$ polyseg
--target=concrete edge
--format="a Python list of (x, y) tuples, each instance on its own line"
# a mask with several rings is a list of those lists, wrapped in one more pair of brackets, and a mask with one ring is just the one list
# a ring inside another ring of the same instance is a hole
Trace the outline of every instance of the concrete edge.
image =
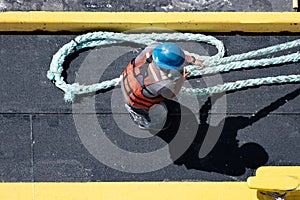
[(226, 200), (239, 199), (242, 197), (243, 200), (257, 200), (256, 195), (256, 190), (249, 189), (246, 182), (166, 182), (115, 182), (81, 183), (0, 183), (0, 199), (11, 200), (33, 200), (72, 200), (76, 199), (85, 200), (99, 199), (108, 200), (123, 200), (125, 199), (138, 200), (142, 199), (147, 200), (151, 200), (155, 199), (160, 200), (170, 200), (183, 199), (196, 200), (219, 199)]
[(67, 31), (73, 32), (94, 31), (126, 31), (136, 29), (164, 29), (175, 31), (198, 32), (251, 32), (268, 33), (272, 32), (276, 33), (281, 32), (300, 32), (300, 13), (294, 12), (58, 12), (36, 11), (28, 12), (0, 12), (0, 32), (6, 32), (17, 31), (17, 32), (46, 31), (50, 32)]

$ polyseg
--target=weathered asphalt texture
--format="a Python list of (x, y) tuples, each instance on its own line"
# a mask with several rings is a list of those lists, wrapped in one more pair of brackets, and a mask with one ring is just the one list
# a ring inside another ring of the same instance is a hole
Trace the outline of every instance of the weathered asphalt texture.
[(246, 12), (250, 11), (257, 12), (280, 12), (293, 11), (291, 0), (278, 0), (274, 1), (270, 0), (252, 0), (248, 1), (240, 0), (166, 0), (162, 1), (154, 0), (100, 0), (48, 0), (0, 0), (0, 11), (37, 11), (41, 10), (46, 11), (110, 11), (108, 12), (117, 11), (148, 11), (152, 12), (163, 11), (218, 11), (216, 12), (225, 11), (239, 11)]
[[(196, 137), (192, 145), (186, 153), (172, 164), (162, 169), (152, 172), (136, 174), (118, 171), (106, 166), (96, 159), (84, 146), (78, 134), (78, 130), (74, 122), (74, 116), (88, 116), (95, 112), (100, 125), (109, 139), (117, 146), (123, 149), (134, 152), (143, 152), (152, 151), (166, 145), (172, 139), (176, 124), (156, 136), (146, 139), (137, 138), (124, 133), (116, 121), (117, 117), (127, 120), (133, 131), (137, 130), (123, 110), (114, 113), (111, 104), (113, 90), (97, 94), (95, 100), (95, 111), (84, 109), (79, 112), (73, 111), (71, 105), (63, 102), (63, 93), (58, 89), (47, 79), (46, 74), (53, 54), (64, 44), (73, 39), (74, 35), (16, 35), (1, 34), (0, 39), (0, 99), (1, 103), (0, 112), (0, 181), (185, 181), (189, 180), (206, 181), (243, 181), (249, 176), (254, 174), (256, 167), (264, 165), (300, 165), (300, 130), (300, 93), (299, 84), (294, 84), (266, 86), (233, 92), (226, 95), (228, 105), (218, 105), (226, 108), (225, 112), (219, 112), (218, 108), (210, 109), (221, 96), (213, 96), (211, 102), (207, 96), (198, 98), (199, 104), (198, 110), (191, 110), (195, 105), (189, 105), (185, 110), (185, 115), (189, 115), (191, 120), (184, 126), (189, 134), (189, 128), (193, 126), (199, 127)], [(100, 80), (111, 79), (116, 77), (122, 72), (128, 61), (136, 52), (129, 51), (136, 47), (125, 45), (119, 47), (115, 46), (102, 49), (97, 48), (82, 52), (69, 60), (67, 81), (73, 82), (80, 67), (85, 64), (99, 61), (99, 67), (108, 66)], [(299, 38), (295, 35), (215, 35), (225, 43), (228, 55), (244, 52)], [(238, 71), (222, 74), (222, 78), (224, 82), (242, 79), (290, 74), (299, 74), (299, 63), (266, 68)], [(215, 130), (222, 130), (222, 134), (213, 150), (203, 159), (198, 158), (199, 149), (207, 132), (208, 128)], [(169, 119), (177, 124), (180, 112), (176, 103), (170, 101), (168, 105), (172, 111)], [(218, 123), (210, 122), (209, 117), (223, 115), (225, 120)], [(116, 59), (111, 59), (115, 56), (110, 51), (117, 52), (119, 48), (128, 51)], [(204, 86), (202, 82), (195, 79), (189, 82), (194, 86)], [(205, 45), (202, 47), (210, 54), (215, 53), (213, 48)], [(89, 97), (81, 97), (77, 99), (77, 104), (84, 100)], [(115, 106), (122, 106), (122, 101), (116, 101)], [(170, 147), (170, 158), (173, 151)], [(187, 48), (190, 44), (184, 44)]]

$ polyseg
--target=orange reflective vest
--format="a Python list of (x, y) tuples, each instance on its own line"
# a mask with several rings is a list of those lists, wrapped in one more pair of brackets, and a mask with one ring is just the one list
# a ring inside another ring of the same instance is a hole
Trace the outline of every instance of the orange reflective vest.
[[(153, 54), (151, 49), (148, 53), (146, 53), (138, 60), (133, 59), (122, 73), (123, 77), (123, 82), (122, 80), (123, 88), (123, 93), (125, 97), (131, 106), (139, 108), (148, 111), (153, 105), (157, 104), (161, 104), (164, 99), (161, 95), (151, 98), (144, 96), (142, 91), (145, 89), (148, 93), (152, 94), (146, 87), (150, 85), (167, 79), (167, 78), (163, 79), (160, 75), (160, 70), (155, 66), (152, 67), (156, 75), (159, 79), (155, 80), (152, 74), (147, 67), (148, 72), (146, 78), (141, 72), (141, 67), (146, 64), (151, 62), (147, 62), (147, 55)], [(137, 77), (142, 76), (143, 83), (140, 83)]]

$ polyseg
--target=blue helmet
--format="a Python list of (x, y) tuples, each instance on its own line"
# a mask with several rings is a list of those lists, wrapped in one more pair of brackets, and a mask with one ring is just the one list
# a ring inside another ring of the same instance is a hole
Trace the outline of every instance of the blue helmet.
[(185, 59), (185, 55), (182, 49), (177, 45), (173, 43), (162, 43), (154, 48), (152, 55), (154, 63), (154, 64), (163, 69), (171, 70), (176, 69), (182, 65), (184, 63)]

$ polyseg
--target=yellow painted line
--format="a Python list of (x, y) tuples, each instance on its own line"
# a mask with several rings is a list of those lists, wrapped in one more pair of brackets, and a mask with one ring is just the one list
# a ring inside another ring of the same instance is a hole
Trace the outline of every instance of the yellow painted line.
[(0, 183), (0, 199), (7, 200), (185, 200), (232, 200), (236, 199), (251, 200), (258, 200), (256, 190), (249, 189), (246, 182), (102, 182), (97, 183), (93, 182), (94, 183)]
[(34, 193), (33, 188), (34, 188), (32, 183), (0, 183), (0, 199), (3, 200), (33, 200), (33, 195)]
[(284, 190), (296, 189), (289, 192), (285, 199), (290, 200), (300, 199), (299, 183), (297, 179), (299, 171), (299, 166), (281, 166), (279, 167), (262, 167), (258, 169), (255, 177), (248, 178), (248, 182), (91, 182), (83, 183), (69, 182), (57, 183), (53, 182), (43, 183), (0, 183), (0, 199), (7, 200), (94, 200), (142, 200), (180, 200), (184, 199), (189, 200), (233, 200), (237, 199), (250, 200), (255, 200), (270, 199), (265, 196), (261, 192), (271, 191), (284, 193)]
[(34, 31), (38, 30), (51, 31), (94, 31), (98, 30), (121, 31), (126, 31), (134, 29), (155, 28), (160, 28), (180, 31), (203, 32), (230, 32), (234, 31), (251, 32), (300, 32), (300, 13), (294, 12), (208, 12), (52, 12), (34, 11), (32, 12), (0, 12), (0, 31)]

